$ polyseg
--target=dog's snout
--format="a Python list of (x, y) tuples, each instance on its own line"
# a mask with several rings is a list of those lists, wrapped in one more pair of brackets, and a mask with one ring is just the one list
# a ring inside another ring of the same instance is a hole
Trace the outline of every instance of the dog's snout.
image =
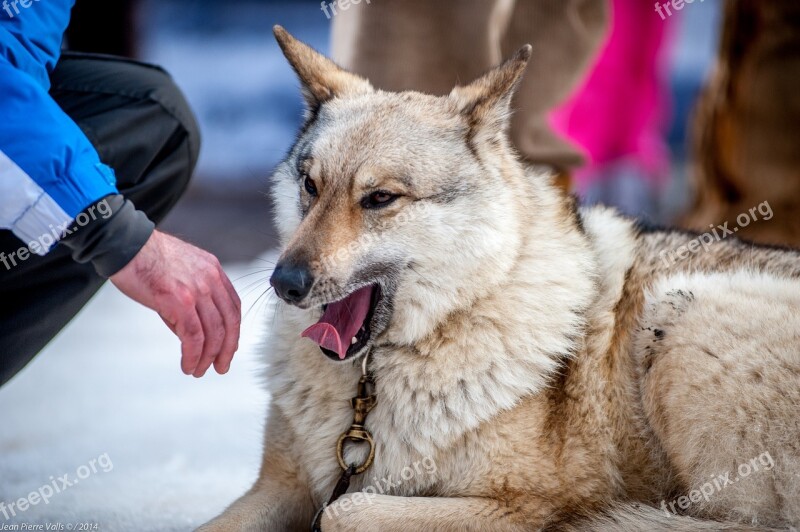
[(291, 303), (299, 303), (307, 296), (312, 286), (314, 280), (310, 270), (307, 265), (289, 263), (279, 263), (273, 273), (270, 279), (270, 283), (279, 297), (285, 301)]

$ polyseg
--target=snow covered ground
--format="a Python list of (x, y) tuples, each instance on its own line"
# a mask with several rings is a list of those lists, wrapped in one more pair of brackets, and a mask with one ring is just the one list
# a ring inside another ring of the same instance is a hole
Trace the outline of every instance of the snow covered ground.
[[(112, 286), (107, 284), (82, 312), (26, 369), (0, 390), (3, 423), (0, 432), (0, 504), (0, 526), (27, 523), (64, 525), (60, 530), (78, 530), (77, 523), (98, 523), (98, 527), (85, 530), (159, 532), (190, 530), (214, 516), (248, 488), (255, 478), (259, 467), (263, 422), (268, 396), (262, 385), (260, 356), (269, 305), (265, 297), (254, 303), (267, 285), (268, 271), (242, 277), (264, 267), (260, 260), (252, 267), (227, 268), (243, 298), (243, 310), (251, 309), (244, 324), (242, 345), (229, 374), (221, 377), (210, 372), (200, 380), (184, 376), (179, 369), (179, 343), (154, 313), (125, 298)], [(20, 512), (18, 501), (33, 492), (52, 497)], [(66, 473), (68, 487), (60, 480)]]

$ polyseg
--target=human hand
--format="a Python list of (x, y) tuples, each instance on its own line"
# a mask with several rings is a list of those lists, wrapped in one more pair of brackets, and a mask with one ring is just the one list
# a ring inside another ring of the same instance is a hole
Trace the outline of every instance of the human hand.
[(228, 372), (234, 354), (238, 348), (241, 318), (241, 301), (216, 257), (205, 251), (159, 231), (154, 231), (145, 245), (125, 267), (110, 278), (111, 282), (128, 297), (157, 312), (170, 329), (180, 338), (182, 351), (181, 368), (185, 374), (201, 378), (212, 364), (219, 375)]

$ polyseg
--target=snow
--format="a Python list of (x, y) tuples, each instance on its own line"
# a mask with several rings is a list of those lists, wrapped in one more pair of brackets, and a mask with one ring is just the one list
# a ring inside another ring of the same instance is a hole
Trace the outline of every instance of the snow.
[[(0, 505), (0, 525), (62, 523), (66, 531), (79, 522), (97, 523), (100, 531), (188, 531), (218, 514), (236, 498), (244, 493), (255, 479), (260, 463), (262, 434), (268, 396), (261, 383), (264, 325), (269, 324), (267, 297), (256, 300), (263, 292), (269, 272), (243, 277), (262, 268), (263, 261), (251, 267), (230, 267), (229, 274), (244, 297), (243, 308), (248, 314), (243, 326), (242, 345), (229, 374), (221, 377), (210, 371), (202, 380), (182, 375), (179, 366), (179, 343), (155, 313), (129, 300), (108, 283), (74, 321), (24, 370), (0, 390), (3, 418), (0, 436), (0, 502), (6, 503), (7, 520)], [(58, 479), (66, 473), (75, 484), (13, 517), (8, 505), (47, 485), (63, 486)]]

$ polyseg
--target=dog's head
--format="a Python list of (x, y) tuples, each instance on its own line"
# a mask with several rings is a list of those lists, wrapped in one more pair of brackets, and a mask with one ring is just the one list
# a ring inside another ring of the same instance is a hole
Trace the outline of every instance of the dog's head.
[(527, 45), (510, 60), (469, 85), (455, 88), (448, 96), (436, 97), (414, 92), (392, 93), (374, 89), (367, 80), (348, 72), (288, 34), (282, 27), (275, 27), (275, 35), (288, 60), (300, 78), (307, 107), (306, 120), (297, 142), (276, 172), (273, 194), (284, 249), (270, 282), (281, 299), (303, 309), (321, 309), (322, 317), (303, 334), (319, 344), (333, 360), (360, 357), (377, 342), (411, 344), (426, 336), (451, 313), (496, 288), (510, 270), (519, 251), (521, 208), (519, 198), (527, 194), (524, 172), (506, 138), (511, 99), (531, 52)]

